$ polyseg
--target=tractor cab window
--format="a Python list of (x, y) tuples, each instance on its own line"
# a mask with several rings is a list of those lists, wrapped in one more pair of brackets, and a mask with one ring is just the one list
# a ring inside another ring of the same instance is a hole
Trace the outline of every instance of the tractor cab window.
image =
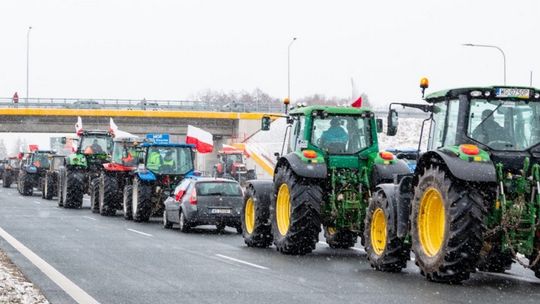
[(50, 163), (48, 158), (48, 154), (40, 153), (35, 153), (32, 158), (31, 164), (29, 164), (39, 168), (44, 168), (46, 169), (50, 167)]
[(448, 105), (447, 101), (436, 103), (434, 105), (434, 111), (431, 129), (430, 139), (429, 142), (429, 146), (432, 150), (443, 146), (444, 131), (444, 127), (446, 122), (446, 117)]
[(175, 147), (168, 147), (150, 146), (148, 150), (146, 158), (146, 167), (150, 170), (157, 174), (185, 174), (192, 170), (193, 170), (193, 164), (191, 160), (191, 148)]
[(112, 151), (113, 142), (111, 137), (107, 136), (97, 136), (87, 135), (82, 138), (81, 145), (81, 149), (84, 154), (110, 154)]
[(296, 116), (293, 124), (291, 128), (289, 140), (290, 142), (290, 151), (294, 151), (299, 150), (302, 148), (306, 148), (307, 146), (308, 145), (304, 146), (303, 147), (302, 142), (304, 142), (304, 125), (305, 117), (303, 116)]
[(125, 143), (117, 142), (114, 146), (112, 156), (112, 162), (123, 165), (128, 166), (136, 166), (138, 162), (138, 151), (136, 147), (131, 143)]
[(503, 100), (499, 99), (488, 100), (482, 99), (472, 99), (470, 103), (470, 111), (468, 124), (467, 135), (474, 140), (485, 145), (494, 150), (521, 151), (527, 149), (540, 143), (540, 104), (536, 102)]
[(314, 117), (312, 136), (312, 143), (321, 149), (331, 154), (353, 154), (359, 152), (372, 145), (372, 141), (370, 123), (370, 119), (357, 116), (331, 115), (325, 117)]

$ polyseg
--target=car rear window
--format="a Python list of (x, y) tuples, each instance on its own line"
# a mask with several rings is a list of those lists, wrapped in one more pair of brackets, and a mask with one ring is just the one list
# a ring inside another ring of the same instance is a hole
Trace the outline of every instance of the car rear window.
[(242, 192), (239, 184), (231, 182), (200, 182), (196, 184), (197, 195), (202, 196), (210, 196), (214, 195), (229, 196), (242, 196)]

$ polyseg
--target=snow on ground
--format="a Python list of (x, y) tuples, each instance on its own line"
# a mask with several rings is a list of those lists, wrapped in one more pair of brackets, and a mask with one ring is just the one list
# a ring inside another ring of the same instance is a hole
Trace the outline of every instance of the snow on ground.
[(27, 280), (14, 264), (10, 261), (6, 254), (0, 251), (0, 303), (13, 304), (48, 304), (49, 302), (35, 286)]
[[(394, 136), (387, 136), (386, 133), (378, 133), (379, 142), (379, 146), (381, 150), (388, 148), (417, 148), (418, 146), (423, 119), (415, 118), (399, 118), (398, 133)], [(422, 141), (422, 151), (425, 151), (426, 149), (429, 127), (429, 123), (426, 123), (424, 127), (424, 133)], [(384, 128), (386, 132), (386, 124)]]

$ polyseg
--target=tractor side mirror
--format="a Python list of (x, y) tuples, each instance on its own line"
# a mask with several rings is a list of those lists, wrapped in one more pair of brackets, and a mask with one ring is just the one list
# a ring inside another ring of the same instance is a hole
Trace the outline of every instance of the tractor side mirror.
[(66, 144), (67, 140), (66, 137), (61, 137), (61, 142), (62, 144)]
[(398, 126), (398, 113), (396, 110), (392, 109), (391, 108), (388, 114), (387, 129), (387, 135), (390, 136), (395, 136), (397, 132)]
[(379, 118), (380, 119), (376, 119), (376, 123), (377, 133), (382, 133), (383, 131), (383, 120)]
[(270, 116), (263, 116), (261, 122), (261, 129), (262, 131), (266, 131), (270, 130), (271, 119)]

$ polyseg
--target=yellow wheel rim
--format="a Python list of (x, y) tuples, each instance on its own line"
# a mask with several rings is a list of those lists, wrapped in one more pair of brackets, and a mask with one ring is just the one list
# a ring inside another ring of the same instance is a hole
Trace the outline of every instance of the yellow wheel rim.
[(370, 228), (371, 246), (373, 250), (377, 255), (381, 255), (384, 251), (386, 246), (387, 238), (387, 228), (385, 214), (381, 208), (377, 208), (373, 214), (371, 223)]
[(437, 189), (430, 187), (424, 193), (420, 201), (418, 220), (418, 235), (422, 248), (427, 255), (431, 257), (435, 256), (441, 249), (443, 243), (445, 231), (445, 212), (443, 200), (441, 193)]
[(247, 201), (246, 200), (245, 213), (245, 226), (246, 230), (249, 234), (253, 233), (255, 224), (255, 209), (254, 202), (252, 197), (249, 197)]
[(291, 207), (290, 202), (290, 194), (288, 186), (286, 184), (282, 184), (279, 188), (277, 197), (276, 206), (276, 216), (278, 229), (281, 235), (285, 236), (288, 231), (290, 223), (290, 211)]

